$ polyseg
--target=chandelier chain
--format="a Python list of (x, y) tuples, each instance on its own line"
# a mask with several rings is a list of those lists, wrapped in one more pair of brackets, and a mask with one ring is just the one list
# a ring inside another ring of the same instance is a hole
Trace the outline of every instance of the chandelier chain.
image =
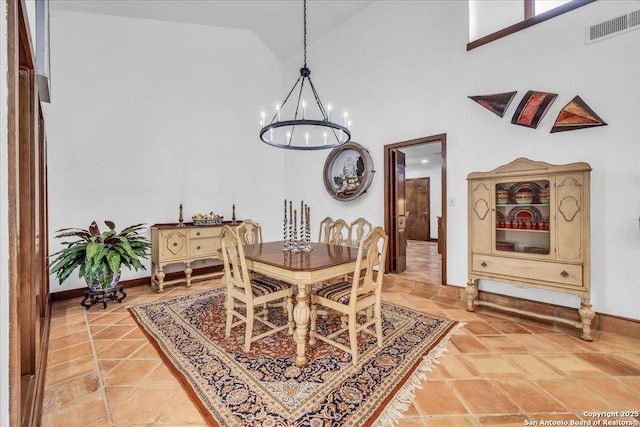
[(307, 4), (306, 0), (304, 0), (303, 5), (303, 14), (304, 16), (303, 20), (304, 24), (304, 39), (303, 43), (304, 47), (304, 67), (307, 68), (307, 8)]

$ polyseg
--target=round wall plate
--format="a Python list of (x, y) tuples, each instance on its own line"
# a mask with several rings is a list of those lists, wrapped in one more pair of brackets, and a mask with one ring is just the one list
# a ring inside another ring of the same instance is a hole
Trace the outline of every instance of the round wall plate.
[(354, 200), (365, 192), (371, 184), (375, 172), (372, 159), (367, 149), (355, 142), (350, 142), (333, 149), (329, 154), (325, 162), (323, 175), (325, 187), (331, 196), (337, 200), (342, 201), (347, 201)]

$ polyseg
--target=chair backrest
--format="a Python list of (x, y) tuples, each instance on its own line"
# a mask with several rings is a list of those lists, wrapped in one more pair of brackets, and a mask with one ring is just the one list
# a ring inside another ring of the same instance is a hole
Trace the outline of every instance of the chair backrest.
[(237, 226), (236, 231), (241, 240), (242, 244), (253, 244), (262, 243), (262, 239), (261, 226), (253, 221), (249, 219), (245, 219)]
[[(381, 226), (377, 226), (371, 230), (365, 238), (360, 241), (357, 259), (353, 277), (353, 283), (350, 301), (355, 303), (360, 295), (375, 293), (379, 296), (381, 292), (385, 261), (388, 241), (388, 237)], [(366, 252), (366, 258), (363, 257)]]
[(354, 246), (358, 246), (361, 240), (372, 230), (373, 226), (369, 221), (361, 217), (351, 222), (348, 237), (349, 245)]
[(329, 227), (328, 237), (326, 243), (336, 245), (348, 245), (348, 238), (350, 231), (350, 227), (343, 219), (338, 219), (333, 221)]
[(333, 221), (334, 220), (330, 217), (326, 217), (320, 222), (319, 233), (318, 242), (321, 243), (328, 243), (329, 231), (330, 226)]
[(225, 281), (228, 293), (233, 292), (243, 292), (249, 301), (252, 297), (250, 278), (246, 263), (242, 242), (238, 234), (235, 233), (231, 227), (225, 224), (222, 228), (220, 236), (224, 267)]

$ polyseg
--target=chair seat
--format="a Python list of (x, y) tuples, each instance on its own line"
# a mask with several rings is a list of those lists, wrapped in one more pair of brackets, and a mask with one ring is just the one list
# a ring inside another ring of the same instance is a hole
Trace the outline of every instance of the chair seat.
[(251, 283), (252, 293), (254, 297), (258, 297), (269, 294), (285, 290), (291, 288), (291, 284), (283, 281), (266, 276), (261, 276), (263, 277), (254, 278), (250, 280)]
[(316, 295), (320, 297), (334, 301), (345, 305), (349, 305), (352, 288), (352, 283), (343, 281), (333, 284), (329, 285), (317, 291), (316, 290)]

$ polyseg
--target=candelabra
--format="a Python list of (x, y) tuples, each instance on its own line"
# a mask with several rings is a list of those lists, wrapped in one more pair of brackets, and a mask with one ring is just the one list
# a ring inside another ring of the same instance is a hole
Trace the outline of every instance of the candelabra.
[(181, 203), (179, 206), (179, 214), (178, 223), (178, 227), (185, 227), (184, 223), (183, 212), (183, 206)]

